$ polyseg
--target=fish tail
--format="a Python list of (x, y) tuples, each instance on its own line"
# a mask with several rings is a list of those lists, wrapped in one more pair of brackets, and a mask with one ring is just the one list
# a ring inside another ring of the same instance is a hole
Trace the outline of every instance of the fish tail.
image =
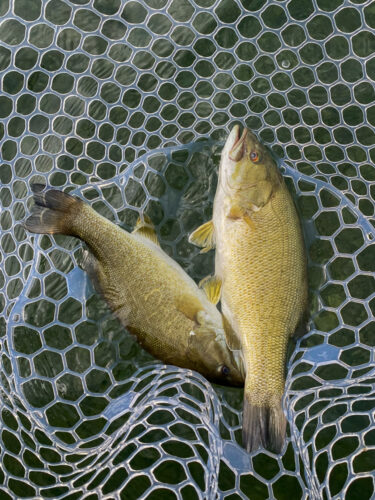
[(84, 203), (80, 199), (58, 190), (51, 189), (44, 191), (44, 185), (40, 184), (32, 184), (33, 197), (35, 204), (32, 210), (31, 216), (25, 221), (24, 226), (27, 230), (33, 233), (52, 234), (76, 235), (73, 222), (79, 213)]
[(242, 439), (244, 448), (249, 452), (255, 451), (260, 447), (262, 447), (279, 454), (282, 450), (285, 439), (286, 429), (286, 418), (283, 411), (281, 401), (272, 401), (272, 404), (257, 405), (251, 402), (251, 396), (245, 393), (244, 402)]

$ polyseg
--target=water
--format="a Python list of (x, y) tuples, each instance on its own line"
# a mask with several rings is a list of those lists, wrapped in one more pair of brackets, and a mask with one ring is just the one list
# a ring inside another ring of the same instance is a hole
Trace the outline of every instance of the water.
[[(1, 203), (0, 330), (2, 346), (1, 495), (41, 497), (92, 496), (191, 498), (276, 498), (314, 496), (372, 498), (374, 489), (371, 466), (373, 442), (374, 220), (374, 121), (373, 8), (369, 1), (350, 5), (339, 2), (252, 2), (250, 6), (237, 1), (129, 2), (123, 5), (117, 0), (87, 2), (18, 0), (0, 5), (0, 66), (3, 94), (0, 98), (0, 199)], [(30, 183), (43, 181), (57, 188), (68, 186), (88, 200), (99, 211), (127, 229), (132, 229), (139, 213), (148, 213), (155, 223), (163, 248), (197, 280), (213, 270), (213, 255), (200, 255), (187, 241), (188, 233), (211, 216), (220, 141), (224, 140), (233, 122), (249, 125), (282, 161), (302, 218), (308, 252), (311, 307), (309, 333), (298, 344), (290, 360), (285, 403), (292, 437), (282, 458), (259, 452), (249, 458), (235, 442), (240, 440), (241, 390), (213, 388), (199, 376), (156, 363), (121, 329), (78, 266), (81, 251), (75, 239), (42, 237), (32, 240), (19, 224), (29, 211)]]

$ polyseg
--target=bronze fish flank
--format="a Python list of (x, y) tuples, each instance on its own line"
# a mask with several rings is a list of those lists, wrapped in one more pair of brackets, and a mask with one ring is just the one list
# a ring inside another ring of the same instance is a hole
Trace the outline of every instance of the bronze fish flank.
[(215, 281), (221, 283), (221, 296), (222, 312), (230, 326), (235, 332), (242, 347), (246, 374), (244, 396), (243, 429), (243, 445), (249, 452), (263, 446), (280, 453), (285, 439), (286, 419), (282, 409), (281, 401), (285, 384), (285, 366), (288, 338), (294, 333), (306, 307), (307, 295), (306, 260), (300, 224), (293, 201), (274, 160), (253, 134), (245, 128), (241, 136), (237, 125), (232, 129), (222, 152), (217, 192), (214, 199), (213, 219), (194, 231), (190, 238), (192, 242), (208, 250), (216, 245), (215, 268)]
[(227, 385), (243, 385), (244, 378), (240, 360), (228, 349), (221, 315), (215, 306), (182, 268), (161, 249), (150, 221), (143, 222), (139, 221), (133, 233), (129, 233), (100, 215), (81, 199), (57, 190), (42, 191), (44, 186), (33, 184), (35, 205), (32, 214), (25, 222), (25, 228), (33, 233), (63, 234), (78, 237), (87, 244), (89, 251), (83, 266), (96, 286), (124, 326), (135, 335), (143, 347), (155, 357), (167, 363), (198, 371), (211, 381)]

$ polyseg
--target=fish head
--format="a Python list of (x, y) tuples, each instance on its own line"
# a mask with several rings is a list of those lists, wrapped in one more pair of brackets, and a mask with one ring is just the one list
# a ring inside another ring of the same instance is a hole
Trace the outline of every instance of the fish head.
[(275, 162), (270, 154), (253, 133), (245, 127), (241, 134), (239, 125), (235, 125), (229, 135), (222, 151), (219, 176), (219, 183), (230, 198), (235, 198), (240, 197), (242, 202), (246, 202), (255, 208), (260, 208), (266, 204), (275, 190), (281, 185), (282, 178)]
[(238, 386), (242, 387), (244, 384), (245, 376), (244, 365), (241, 351), (233, 351), (227, 346), (224, 330), (217, 328), (208, 330), (206, 325), (203, 327), (196, 327), (190, 335), (188, 354), (189, 358), (193, 360), (197, 370), (205, 376), (210, 381), (221, 385)]
[(241, 351), (231, 351), (227, 346), (220, 343), (221, 344), (211, 345), (209, 350), (204, 352), (204, 363), (211, 368), (206, 377), (211, 381), (218, 384), (228, 386), (237, 386), (241, 387), (244, 385), (245, 375)]
[(224, 364), (220, 364), (217, 366), (216, 375), (213, 379), (214, 382), (223, 385), (237, 386), (242, 387), (244, 384), (245, 376), (244, 365), (242, 355), (242, 351), (230, 351), (226, 346), (225, 349), (228, 349), (227, 358)]

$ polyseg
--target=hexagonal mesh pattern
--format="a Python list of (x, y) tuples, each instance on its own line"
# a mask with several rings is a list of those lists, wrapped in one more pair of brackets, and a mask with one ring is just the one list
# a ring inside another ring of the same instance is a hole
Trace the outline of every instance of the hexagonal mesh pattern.
[[(238, 498), (373, 498), (375, 453), (374, 406), (375, 261), (374, 228), (375, 91), (375, 5), (367, 0), (270, 0), (151, 0), (122, 2), (118, 0), (0, 0), (0, 64), (2, 91), (0, 96), (1, 200), (0, 225), (1, 442), (0, 497), (169, 499)], [(79, 267), (81, 248), (76, 240), (65, 237), (32, 237), (20, 226), (30, 207), (30, 183), (37, 181), (74, 190), (102, 214), (129, 230), (142, 212), (154, 221), (162, 246), (197, 280), (213, 270), (213, 255), (202, 255), (187, 242), (187, 234), (211, 216), (221, 142), (235, 121), (248, 125), (280, 158), (281, 167), (300, 210), (308, 252), (311, 299), (310, 331), (297, 345), (290, 360), (285, 405), (291, 430), (283, 457), (263, 451), (249, 455), (240, 448), (242, 390), (210, 386), (198, 373), (158, 364), (118, 325)]]

